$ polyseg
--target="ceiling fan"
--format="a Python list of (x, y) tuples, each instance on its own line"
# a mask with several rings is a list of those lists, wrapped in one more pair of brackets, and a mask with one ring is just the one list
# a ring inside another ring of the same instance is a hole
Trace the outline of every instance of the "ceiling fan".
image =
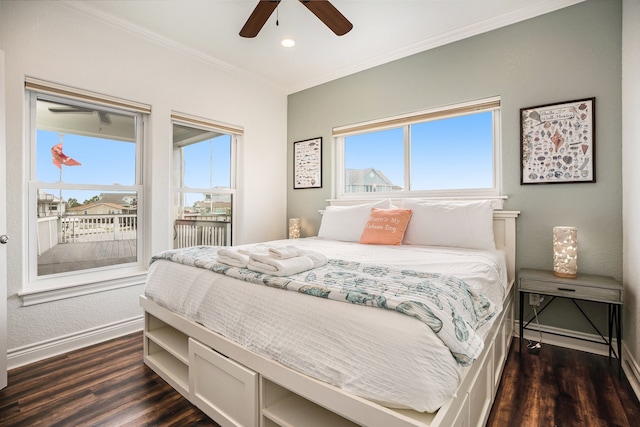
[[(327, 0), (298, 0), (337, 35), (341, 36), (349, 32), (353, 27), (352, 23), (348, 20)], [(246, 22), (239, 34), (243, 37), (248, 38), (256, 37), (281, 0), (260, 0)]]
[(100, 123), (104, 125), (110, 125), (112, 122), (109, 113), (102, 111), (97, 110), (83, 107), (77, 107), (70, 106), (66, 107), (50, 107), (49, 111), (53, 113), (93, 113), (97, 113), (99, 118)]

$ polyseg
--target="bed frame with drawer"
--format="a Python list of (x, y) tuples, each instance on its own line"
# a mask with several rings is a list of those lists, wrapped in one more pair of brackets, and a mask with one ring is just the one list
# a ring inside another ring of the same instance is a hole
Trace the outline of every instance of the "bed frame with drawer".
[(483, 426), (486, 422), (497, 390), (512, 338), (514, 326), (514, 292), (516, 233), (515, 223), (519, 212), (495, 210), (494, 215), (494, 235), (497, 248), (506, 251), (509, 283), (504, 303), (504, 310), (495, 321), (486, 337), (483, 353), (472, 366), (464, 370), (456, 395), (449, 399), (436, 413), (421, 413), (410, 410), (391, 409), (359, 397), (295, 371), (275, 361), (252, 352), (225, 337), (168, 310), (141, 295), (140, 303), (145, 312), (144, 341), (144, 362), (186, 398), (222, 426), (271, 427), (299, 426), (310, 427), (318, 426), (425, 427)]

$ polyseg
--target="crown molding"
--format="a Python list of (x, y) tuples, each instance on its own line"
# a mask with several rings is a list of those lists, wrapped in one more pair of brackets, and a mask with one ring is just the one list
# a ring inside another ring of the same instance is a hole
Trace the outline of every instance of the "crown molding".
[(233, 74), (241, 74), (253, 79), (261, 81), (283, 90), (285, 89), (276, 84), (260, 76), (216, 58), (184, 44), (141, 27), (99, 10), (81, 2), (70, 0), (58, 0), (53, 2), (67, 9), (84, 15), (88, 17), (111, 26), (140, 38), (148, 41), (196, 60), (223, 71)]
[(438, 35), (368, 59), (347, 67), (340, 68), (317, 78), (305, 81), (287, 88), (289, 94), (313, 87), (343, 77), (419, 53), (423, 52), (468, 38), (555, 11), (586, 1), (587, 0), (545, 0), (533, 2), (528, 7), (500, 15)]
[(583, 2), (587, 0), (540, 0), (533, 2), (527, 7), (503, 14), (432, 37), (358, 62), (346, 67), (338, 68), (327, 74), (292, 85), (284, 87), (263, 77), (233, 65), (195, 49), (96, 9), (82, 2), (66, 0), (59, 0), (54, 3), (92, 18), (139, 37), (200, 61), (218, 69), (235, 74), (241, 74), (253, 79), (263, 82), (290, 94), (316, 86), (384, 64), (487, 32), (568, 7)]

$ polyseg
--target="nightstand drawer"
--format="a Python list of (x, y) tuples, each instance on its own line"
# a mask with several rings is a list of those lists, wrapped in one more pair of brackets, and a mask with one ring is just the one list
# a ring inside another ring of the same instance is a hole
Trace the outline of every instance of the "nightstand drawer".
[(579, 285), (573, 285), (565, 283), (554, 283), (545, 281), (526, 279), (521, 279), (520, 286), (520, 291), (531, 292), (538, 292), (542, 294), (556, 296), (588, 300), (610, 302), (622, 302), (622, 297), (619, 290)]

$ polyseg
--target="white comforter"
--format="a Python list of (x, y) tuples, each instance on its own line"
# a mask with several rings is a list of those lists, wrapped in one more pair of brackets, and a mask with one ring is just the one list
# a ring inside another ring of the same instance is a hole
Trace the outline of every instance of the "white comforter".
[[(393, 407), (409, 407), (418, 411), (434, 412), (456, 391), (461, 369), (446, 346), (427, 325), (409, 316), (373, 307), (352, 305), (248, 283), (206, 270), (161, 260), (151, 264), (145, 293), (150, 299), (239, 343), (252, 351), (269, 357), (306, 374), (337, 386), (351, 393)], [(504, 256), (501, 252), (428, 247), (363, 245), (315, 238), (275, 241), (267, 244), (278, 247), (294, 244), (300, 248), (317, 251), (331, 258), (346, 259), (428, 272), (437, 272), (458, 277), (501, 308), (507, 283)], [(482, 336), (489, 325), (485, 325), (480, 332)], [(272, 303), (263, 303), (268, 298)]]

